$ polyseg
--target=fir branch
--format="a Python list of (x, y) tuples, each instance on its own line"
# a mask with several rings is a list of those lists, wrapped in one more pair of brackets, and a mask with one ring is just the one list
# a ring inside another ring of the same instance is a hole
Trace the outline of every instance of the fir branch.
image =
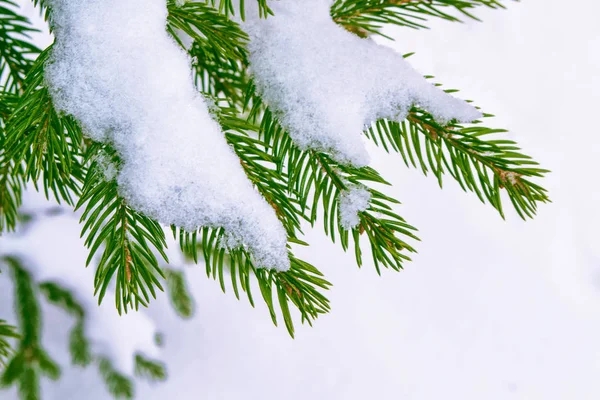
[(19, 339), (20, 335), (17, 333), (16, 328), (10, 325), (4, 320), (0, 319), (0, 367), (5, 367), (6, 360), (13, 352), (11, 344), (9, 342), (10, 339)]
[[(212, 6), (217, 8), (219, 12), (227, 16), (236, 15), (235, 0), (204, 0), (205, 3), (210, 3)], [(265, 18), (269, 15), (273, 14), (269, 7), (268, 8), (267, 0), (240, 0), (236, 2), (239, 4), (239, 9), (238, 7), (240, 17), (243, 19), (245, 18), (245, 1), (255, 1), (257, 4), (260, 17)]]
[(15, 291), (15, 306), (21, 335), (17, 349), (0, 378), (0, 385), (8, 387), (14, 385), (18, 387), (19, 396), (23, 400), (40, 400), (40, 380), (42, 374), (53, 380), (57, 380), (60, 376), (60, 368), (41, 346), (41, 327), (42, 321), (36, 287), (30, 275), (16, 258), (4, 256), (3, 261), (10, 265)]
[(403, 26), (415, 29), (428, 28), (425, 24), (429, 18), (438, 18), (453, 22), (460, 22), (462, 17), (479, 20), (473, 13), (474, 8), (482, 6), (494, 9), (506, 8), (500, 0), (336, 0), (332, 6), (331, 13), (333, 19), (348, 30), (362, 37), (366, 37), (372, 34), (378, 34), (387, 37), (380, 32), (384, 25), (394, 25)]
[(41, 293), (44, 294), (49, 303), (61, 308), (69, 314), (79, 319), (83, 319), (85, 315), (84, 308), (80, 305), (71, 292), (61, 287), (58, 283), (48, 281), (40, 284), (39, 287)]
[(76, 318), (76, 323), (72, 329), (69, 336), (69, 348), (71, 356), (71, 361), (73, 365), (85, 367), (91, 364), (93, 357), (91, 353), (90, 344), (85, 334), (85, 311), (75, 298), (71, 292), (61, 287), (58, 283), (52, 282), (44, 282), (39, 285), (40, 292), (44, 294), (49, 303), (61, 308), (71, 315)]
[(192, 317), (194, 313), (194, 301), (188, 289), (185, 277), (182, 271), (177, 271), (170, 268), (164, 268), (164, 272), (166, 276), (167, 287), (167, 291), (171, 304), (176, 312), (182, 318), (188, 319)]
[[(244, 248), (228, 249), (223, 248), (225, 232), (221, 229), (202, 228), (197, 232), (186, 232), (173, 227), (183, 251), (198, 263), (199, 257), (198, 250), (201, 246), (207, 270), (207, 275), (219, 280), (222, 290), (226, 290), (224, 275), (225, 269), (229, 269), (235, 295), (239, 299), (238, 283), (242, 290), (247, 293), (250, 303), (254, 305), (249, 278), (254, 275), (261, 289), (261, 293), (269, 308), (273, 322), (277, 325), (277, 319), (273, 294), (277, 294), (279, 307), (290, 335), (294, 336), (294, 327), (288, 304), (290, 302), (299, 309), (302, 320), (310, 323), (320, 314), (329, 311), (329, 302), (318, 290), (327, 289), (330, 285), (316, 268), (290, 255), (292, 266), (291, 270), (286, 272), (266, 271), (253, 263), (251, 255)], [(266, 143), (255, 138), (260, 128), (246, 120), (235, 116), (236, 110), (225, 107), (220, 107), (217, 117), (226, 133), (226, 138), (240, 159), (241, 164), (248, 177), (266, 200), (274, 209), (286, 229), (290, 243), (305, 244), (297, 237), (300, 232), (300, 217), (305, 218), (298, 201), (288, 193), (290, 185), (287, 174), (282, 171), (272, 148)]]
[(51, 47), (39, 56), (26, 79), (24, 92), (6, 124), (4, 156), (14, 164), (23, 167), (26, 179), (38, 189), (38, 183), (41, 179), (43, 190), (47, 198), (52, 194), (58, 202), (62, 200), (72, 205), (80, 190), (80, 183), (83, 179), (84, 169), (81, 161), (84, 145), (81, 130), (72, 118), (58, 115), (48, 91), (44, 84), (43, 68), (49, 57)]
[(18, 209), (21, 204), (21, 197), (25, 178), (23, 169), (20, 165), (16, 165), (7, 155), (5, 150), (6, 146), (5, 123), (14, 109), (18, 100), (17, 96), (6, 92), (0, 91), (0, 234), (5, 231), (11, 231), (15, 228), (18, 217)]
[[(213, 97), (226, 98), (230, 104), (241, 104), (247, 81), (246, 75), (247, 57), (245, 46), (248, 40), (247, 36), (234, 21), (218, 13), (214, 8), (202, 3), (187, 3), (178, 7), (170, 2), (167, 30), (171, 35), (182, 47), (188, 51), (193, 60), (196, 84), (200, 91)], [(186, 34), (193, 42), (191, 46), (186, 46)]]
[[(411, 259), (404, 253), (416, 251), (407, 241), (418, 240), (415, 234), (416, 229), (393, 211), (393, 205), (399, 203), (372, 187), (373, 184), (389, 185), (374, 169), (367, 167), (357, 169), (335, 163), (328, 155), (311, 150), (305, 151), (301, 150), (294, 145), (286, 130), (282, 128), (277, 119), (262, 103), (251, 86), (248, 92), (248, 102), (253, 105), (248, 117), (253, 121), (260, 119), (259, 137), (270, 150), (279, 164), (279, 170), (288, 175), (288, 195), (297, 200), (303, 210), (311, 210), (309, 220), (313, 226), (319, 219), (319, 210), (321, 210), (325, 232), (335, 242), (338, 235), (344, 251), (348, 250), (351, 236), (354, 243), (354, 251), (358, 266), (362, 265), (361, 235), (366, 232), (376, 270), (380, 273), (380, 266), (397, 270), (401, 269), (404, 262)], [(367, 185), (372, 196), (369, 208), (359, 214), (360, 224), (351, 232), (342, 228), (339, 219), (339, 194), (348, 188), (349, 184)]]
[[(419, 241), (415, 234), (416, 229), (393, 211), (393, 206), (400, 202), (371, 187), (371, 183), (389, 185), (374, 169), (367, 167), (358, 169), (340, 165), (334, 162), (326, 155), (311, 151), (310, 163), (312, 171), (312, 175), (316, 176), (313, 187), (308, 186), (305, 190), (303, 198), (308, 198), (313, 191), (313, 201), (311, 221), (314, 225), (318, 219), (318, 201), (322, 202), (324, 231), (335, 243), (337, 230), (344, 252), (349, 249), (349, 235), (353, 238), (355, 256), (358, 266), (362, 266), (362, 253), (360, 236), (366, 233), (370, 246), (373, 261), (377, 272), (381, 273), (380, 266), (393, 269), (397, 271), (403, 268), (403, 263), (410, 260), (408, 254), (416, 251), (407, 241)], [(342, 228), (339, 218), (339, 195), (353, 184), (366, 186), (371, 194), (370, 204), (368, 209), (359, 213), (359, 225), (350, 232)]]
[(459, 183), (463, 190), (474, 192), (482, 202), (489, 202), (504, 217), (501, 192), (505, 191), (519, 216), (524, 219), (535, 215), (539, 203), (549, 202), (546, 190), (528, 179), (541, 178), (549, 171), (538, 167), (539, 164), (521, 152), (516, 143), (505, 139), (499, 139), (493, 136), (506, 131), (484, 127), (480, 121), (467, 126), (456, 123), (443, 126), (436, 122), (431, 115), (414, 107), (406, 120), (400, 123), (382, 120), (374, 124), (367, 130), (367, 134), (374, 142), (383, 146), (386, 151), (392, 150), (400, 153), (407, 166), (420, 167), (425, 174), (431, 171), (442, 187), (443, 176), (447, 173)]
[(184, 34), (201, 45), (207, 53), (231, 59), (245, 58), (245, 44), (248, 40), (246, 33), (241, 30), (237, 24), (219, 13), (212, 7), (203, 3), (191, 2), (178, 6), (173, 2), (169, 2), (168, 7), (169, 12), (167, 30), (181, 46), (186, 48)]
[(165, 381), (167, 378), (167, 373), (165, 365), (163, 363), (153, 360), (147, 358), (140, 354), (136, 354), (135, 359), (135, 375), (138, 377), (144, 378), (149, 381), (154, 382)]
[[(95, 292), (98, 296), (99, 304), (103, 299), (107, 289), (114, 276), (116, 284), (115, 297), (116, 306), (120, 313), (131, 308), (137, 309), (139, 305), (147, 306), (151, 296), (156, 297), (156, 288), (163, 290), (159, 277), (164, 279), (164, 274), (160, 267), (154, 252), (157, 252), (168, 264), (168, 259), (164, 251), (166, 244), (163, 228), (155, 221), (133, 210), (119, 194), (116, 181), (107, 181), (97, 161), (91, 161), (77, 208), (86, 207), (80, 221), (84, 224), (81, 236), (86, 236), (85, 245), (91, 250), (86, 264), (89, 265), (97, 252), (104, 246), (97, 268), (95, 278)], [(90, 154), (97, 154), (91, 150)]]
[(135, 390), (133, 382), (114, 368), (110, 360), (104, 358), (98, 359), (98, 365), (100, 373), (109, 392), (115, 399), (133, 399), (134, 397)]
[[(198, 232), (187, 232), (173, 227), (174, 236), (179, 239), (182, 251), (190, 255), (193, 259), (198, 260), (200, 249), (205, 264), (207, 276), (219, 280), (222, 290), (226, 292), (226, 281), (225, 276), (227, 270), (236, 299), (240, 299), (240, 291), (245, 292), (252, 307), (255, 304), (251, 288), (253, 278), (258, 283), (261, 294), (269, 309), (274, 325), (278, 324), (277, 314), (275, 308), (277, 304), (283, 317), (286, 327), (290, 335), (294, 337), (294, 327), (289, 305), (290, 301), (299, 310), (302, 322), (312, 323), (320, 314), (327, 313), (330, 309), (329, 302), (319, 290), (326, 290), (332, 285), (324, 279), (322, 273), (309, 264), (296, 258), (290, 253), (291, 268), (284, 272), (257, 268), (252, 261), (252, 256), (243, 248), (228, 249), (224, 247), (226, 232), (222, 229), (201, 228)], [(273, 298), (274, 293), (277, 297), (277, 303)]]
[(256, 125), (236, 116), (237, 109), (232, 108), (220, 107), (217, 117), (226, 134), (226, 139), (229, 145), (234, 149), (247, 176), (268, 203), (275, 209), (276, 213), (286, 229), (289, 238), (297, 239), (298, 233), (301, 233), (300, 217), (305, 218), (297, 200), (289, 196), (288, 190), (290, 186), (289, 177), (280, 167), (279, 159), (275, 155), (275, 150), (267, 142), (257, 139), (260, 128)]
[(4, 87), (4, 90), (13, 93), (18, 93), (21, 89), (24, 83), (25, 77), (32, 65), (32, 61), (40, 51), (32, 42), (30, 34), (36, 32), (28, 19), (16, 13), (17, 4), (9, 0), (0, 0), (0, 87)]

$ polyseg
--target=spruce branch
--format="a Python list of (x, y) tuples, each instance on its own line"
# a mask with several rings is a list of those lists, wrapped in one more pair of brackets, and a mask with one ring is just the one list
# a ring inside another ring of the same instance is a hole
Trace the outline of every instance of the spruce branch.
[(15, 327), (10, 325), (4, 320), (0, 319), (0, 370), (6, 366), (6, 359), (10, 357), (13, 352), (12, 347), (9, 340), (14, 339), (19, 339), (20, 337)]
[(194, 313), (194, 301), (188, 289), (185, 277), (182, 271), (178, 271), (170, 268), (164, 268), (164, 272), (166, 276), (167, 285), (166, 286), (170, 302), (174, 309), (181, 318), (188, 319), (192, 317)]
[(47, 21), (49, 27), (51, 33), (53, 28), (53, 23), (51, 18), (52, 12), (52, 8), (50, 4), (49, 5), (49, 0), (32, 0), (34, 5), (40, 9), (41, 15), (43, 15), (45, 21)]
[[(110, 283), (114, 277), (116, 283), (115, 294), (116, 306), (120, 313), (131, 308), (137, 309), (140, 305), (147, 306), (151, 296), (156, 298), (156, 288), (162, 291), (163, 288), (159, 278), (165, 278), (155, 252), (168, 264), (168, 259), (165, 252), (166, 244), (163, 228), (155, 221), (133, 210), (118, 193), (117, 184), (114, 180), (107, 180), (97, 159), (92, 159), (86, 175), (81, 196), (76, 209), (85, 208), (81, 220), (83, 224), (82, 235), (86, 237), (85, 245), (91, 250), (86, 264), (89, 265), (98, 251), (103, 250), (95, 274), (95, 292), (100, 303), (103, 299)], [(91, 150), (90, 154), (98, 154)]]
[(362, 37), (366, 37), (372, 34), (382, 35), (381, 30), (384, 25), (392, 25), (403, 26), (415, 29), (427, 28), (426, 23), (429, 18), (438, 18), (453, 22), (461, 22), (461, 17), (479, 20), (473, 13), (474, 9), (482, 6), (494, 9), (505, 8), (504, 4), (499, 0), (336, 0), (332, 6), (331, 13), (333, 19), (348, 30)]
[[(251, 84), (248, 90), (246, 103), (251, 105), (249, 115), (249, 121), (259, 121), (258, 136), (277, 161), (279, 171), (289, 177), (287, 195), (296, 199), (303, 211), (310, 211), (308, 218), (313, 226), (318, 221), (321, 209), (325, 233), (335, 242), (338, 235), (344, 251), (348, 250), (351, 235), (354, 243), (354, 249), (357, 265), (362, 265), (361, 235), (366, 232), (376, 270), (380, 273), (380, 266), (397, 270), (401, 269), (404, 262), (411, 259), (404, 253), (416, 251), (407, 241), (418, 240), (415, 234), (416, 229), (393, 211), (393, 205), (400, 203), (372, 187), (373, 184), (390, 185), (371, 167), (354, 168), (336, 163), (326, 154), (310, 150), (304, 151), (295, 146), (286, 130), (279, 124), (278, 120), (255, 93), (254, 88)], [(360, 224), (350, 232), (342, 228), (339, 218), (339, 194), (353, 184), (367, 186), (372, 196), (369, 208), (359, 214)]]
[[(417, 239), (415, 229), (394, 211), (396, 201), (377, 189), (388, 184), (373, 168), (352, 168), (334, 162), (326, 153), (299, 150), (293, 143), (290, 136), (256, 94), (248, 76), (247, 35), (228, 17), (239, 10), (243, 17), (244, 1), (236, 10), (231, 0), (169, 4), (168, 31), (193, 58), (198, 89), (214, 99), (217, 117), (247, 176), (275, 211), (285, 227), (291, 244), (304, 244), (300, 238), (302, 219), (314, 224), (322, 220), (327, 235), (347, 250), (353, 247), (358, 265), (363, 263), (362, 243), (367, 239), (377, 272), (381, 266), (399, 270), (414, 250), (409, 243)], [(96, 254), (101, 254), (95, 280), (96, 293), (101, 302), (112, 280), (116, 285), (116, 305), (120, 312), (147, 304), (161, 286), (165, 273), (159, 265), (159, 258), (166, 260), (164, 231), (157, 222), (136, 212), (119, 195), (116, 182), (106, 177), (97, 160), (99, 152), (115, 153), (109, 147), (84, 141), (80, 129), (73, 120), (56, 113), (43, 80), (43, 67), (48, 58), (48, 49), (33, 63), (26, 60), (19, 65), (19, 79), (0, 94), (0, 230), (14, 227), (23, 182), (42, 182), (45, 193), (84, 209), (82, 233), (90, 250), (88, 265)], [(499, 192), (506, 191), (521, 216), (532, 216), (538, 202), (548, 201), (544, 189), (529, 181), (546, 173), (521, 152), (513, 142), (488, 138), (499, 131), (480, 126), (440, 125), (428, 114), (414, 108), (405, 122), (378, 121), (365, 133), (385, 149), (400, 152), (406, 163), (434, 173), (441, 185), (443, 175), (448, 173), (466, 190), (473, 191), (503, 213)], [(252, 255), (243, 248), (230, 249), (224, 246), (226, 235), (222, 229), (205, 227), (193, 233), (173, 228), (183, 251), (195, 260), (204, 259), (208, 276), (218, 280), (223, 290), (229, 285), (239, 299), (242, 290), (254, 306), (251, 287), (257, 284), (275, 324), (280, 313), (290, 334), (294, 334), (291, 304), (309, 324), (319, 315), (329, 310), (329, 302), (322, 293), (331, 286), (316, 268), (290, 255), (292, 267), (288, 272), (266, 271), (254, 265)], [(454, 0), (440, 1), (376, 0), (337, 0), (331, 13), (338, 23), (359, 34), (377, 33), (384, 23), (420, 28), (429, 17), (458, 21), (455, 11), (474, 18), (471, 12), (476, 6), (503, 7), (499, 1)], [(352, 185), (365, 185), (371, 194), (370, 206), (359, 214), (360, 225), (349, 231), (340, 227), (339, 196)], [(100, 368), (113, 394), (133, 396), (133, 384), (113, 369), (109, 362), (100, 360)], [(191, 296), (183, 296), (182, 277), (167, 271), (167, 287), (172, 300), (183, 316), (191, 313)], [(41, 289), (55, 303), (77, 316), (73, 303), (59, 288), (44, 285)], [(71, 345), (79, 348), (78, 362), (90, 362), (84, 350), (83, 318), (79, 318), (71, 336)], [(160, 376), (155, 365), (148, 364), (139, 368), (152, 376)], [(269, 13), (266, 1), (257, 0), (264, 17)], [(50, 15), (44, 0), (35, 0)], [(186, 46), (186, 36), (193, 40), (191, 47)], [(26, 379), (40, 380), (33, 374)]]
[(294, 327), (289, 305), (290, 301), (299, 310), (302, 322), (306, 322), (310, 325), (320, 314), (327, 313), (330, 309), (329, 302), (320, 291), (327, 289), (332, 285), (324, 279), (322, 273), (313, 266), (298, 259), (290, 253), (291, 268), (287, 271), (283, 272), (258, 268), (253, 263), (251, 254), (242, 248), (225, 248), (226, 232), (222, 229), (201, 228), (198, 232), (187, 232), (173, 227), (174, 236), (179, 240), (182, 250), (196, 260), (200, 259), (200, 254), (205, 264), (207, 276), (219, 280), (222, 290), (226, 292), (226, 281), (225, 276), (229, 275), (230, 283), (235, 295), (239, 300), (241, 291), (245, 293), (251, 305), (256, 305), (252, 293), (252, 281), (257, 282), (263, 299), (267, 305), (274, 325), (278, 324), (277, 313), (275, 307), (277, 305), (283, 317), (289, 335), (294, 336)]
[[(226, 98), (230, 102), (239, 103), (242, 99), (245, 87), (244, 75), (246, 74), (247, 56), (245, 47), (248, 37), (235, 22), (220, 14), (211, 6), (201, 3), (188, 3), (178, 6), (172, 2), (169, 5), (169, 13), (167, 29), (170, 34), (182, 47), (187, 50), (192, 58), (195, 71), (196, 84), (202, 92), (214, 97)], [(194, 40), (191, 46), (186, 45), (187, 39)]]
[(98, 362), (99, 371), (102, 378), (103, 379), (107, 389), (114, 399), (125, 399), (129, 400), (134, 398), (135, 389), (132, 381), (127, 377), (115, 369), (110, 360), (106, 358), (100, 358)]
[[(393, 205), (401, 204), (396, 200), (371, 187), (371, 183), (389, 185), (374, 169), (367, 167), (358, 169), (340, 165), (334, 162), (326, 155), (311, 151), (312, 174), (316, 176), (314, 183), (314, 192), (311, 221), (314, 225), (318, 219), (318, 201), (322, 201), (323, 219), (326, 232), (335, 243), (337, 230), (344, 252), (349, 249), (349, 235), (353, 238), (355, 256), (358, 266), (362, 265), (361, 235), (366, 234), (370, 247), (375, 268), (380, 275), (380, 266), (393, 269), (397, 271), (403, 268), (403, 263), (410, 260), (408, 254), (416, 251), (407, 241), (418, 241), (415, 228), (393, 211)], [(350, 231), (343, 228), (339, 219), (339, 197), (342, 192), (349, 189), (350, 185), (357, 185), (366, 186), (371, 194), (370, 204), (368, 209), (359, 213), (359, 225)], [(305, 192), (304, 198), (309, 197), (309, 193)]]
[(27, 18), (17, 14), (18, 5), (10, 0), (0, 0), (0, 87), (3, 87), (5, 91), (12, 93), (18, 93), (21, 89), (24, 83), (25, 77), (31, 67), (33, 60), (40, 51), (36, 46), (32, 44), (31, 34), (38, 31), (31, 24)]
[(448, 174), (457, 181), (463, 190), (474, 192), (482, 202), (488, 202), (504, 217), (501, 192), (506, 192), (515, 210), (522, 219), (534, 217), (539, 203), (545, 203), (549, 201), (546, 190), (529, 179), (540, 178), (549, 171), (538, 167), (539, 164), (521, 152), (516, 143), (510, 140), (495, 137), (507, 131), (500, 129), (493, 129), (483, 126), (481, 121), (465, 126), (454, 122), (446, 126), (437, 123), (431, 115), (417, 108), (413, 108), (404, 122), (397, 122), (382, 120), (375, 123), (367, 130), (367, 136), (388, 151), (392, 150), (401, 154), (406, 165), (420, 168), (426, 175), (430, 170), (437, 179), (441, 188), (444, 174)]
[(18, 217), (18, 210), (21, 204), (21, 197), (25, 178), (25, 174), (21, 165), (16, 164), (6, 155), (6, 136), (5, 127), (6, 121), (13, 110), (18, 100), (17, 96), (9, 93), (0, 91), (0, 234), (5, 231), (11, 231), (15, 228)]
[(43, 71), (51, 50), (51, 46), (40, 54), (27, 77), (24, 85), (25, 89), (6, 124), (5, 132), (4, 157), (15, 165), (23, 168), (26, 179), (38, 189), (40, 179), (47, 199), (51, 193), (58, 202), (62, 200), (71, 205), (80, 191), (80, 183), (83, 179), (84, 169), (81, 162), (84, 145), (81, 130), (71, 117), (61, 116), (56, 110), (44, 81)]
[(31, 275), (23, 267), (20, 261), (13, 257), (5, 257), (1, 260), (10, 267), (15, 291), (15, 309), (17, 313), (19, 331), (21, 335), (17, 348), (0, 378), (0, 385), (7, 387), (17, 385), (19, 395), (22, 400), (40, 400), (40, 380), (43, 375), (53, 380), (57, 380), (60, 376), (60, 368), (44, 349), (41, 343), (41, 328), (42, 320), (36, 285), (33, 281)]
[(69, 348), (71, 357), (71, 361), (73, 365), (85, 367), (91, 364), (93, 360), (89, 342), (85, 334), (85, 311), (75, 298), (72, 293), (65, 289), (55, 282), (44, 282), (39, 285), (40, 292), (44, 294), (49, 303), (61, 308), (77, 320), (69, 335)]
[[(236, 9), (234, 5), (235, 1), (233, 0), (205, 0), (206, 3), (210, 3), (212, 6), (217, 8), (219, 12), (228, 16), (232, 15), (236, 15)], [(269, 7), (268, 8), (267, 0), (239, 0), (239, 14), (242, 19), (246, 18), (245, 17), (245, 1), (255, 1), (258, 6), (259, 15), (263, 18), (273, 14)]]
[(25, 78), (33, 64), (33, 60), (40, 51), (36, 46), (32, 44), (30, 34), (36, 32), (27, 18), (17, 14), (18, 5), (11, 1), (5, 0), (0, 0), (0, 234), (4, 231), (14, 229), (17, 219), (17, 212), (21, 202), (21, 196), (25, 173), (21, 166), (12, 161), (7, 154), (7, 142), (6, 125), (17, 104), (25, 82)]
[[(65, 289), (55, 282), (44, 282), (39, 285), (40, 292), (44, 294), (49, 303), (61, 308), (75, 318), (76, 322), (69, 336), (69, 347), (72, 365), (86, 367), (95, 362), (108, 389), (114, 398), (123, 398), (132, 399), (135, 387), (135, 383), (129, 378), (114, 369), (112, 362), (105, 358), (92, 353), (90, 343), (85, 334), (86, 314), (84, 309), (69, 290)], [(154, 381), (160, 381), (166, 379), (166, 367), (161, 362), (149, 359), (137, 353), (134, 357), (135, 367), (135, 376)]]
[(167, 373), (166, 368), (164, 364), (155, 360), (149, 359), (138, 353), (135, 357), (135, 376), (142, 378), (152, 382), (163, 381), (167, 379)]
[[(322, 278), (322, 274), (311, 265), (296, 258), (290, 253), (292, 268), (286, 272), (266, 271), (253, 263), (251, 254), (242, 248), (229, 249), (224, 247), (226, 233), (221, 229), (202, 228), (197, 232), (185, 232), (174, 227), (175, 237), (179, 239), (182, 250), (198, 263), (200, 247), (207, 270), (207, 275), (219, 280), (222, 290), (226, 291), (225, 272), (228, 268), (235, 296), (240, 299), (240, 288), (246, 293), (251, 304), (254, 305), (251, 289), (250, 279), (253, 274), (258, 283), (263, 297), (269, 308), (273, 323), (278, 324), (275, 303), (279, 305), (288, 332), (293, 336), (294, 328), (288, 302), (292, 303), (300, 312), (302, 321), (310, 324), (318, 315), (329, 311), (329, 301), (318, 291), (328, 289), (330, 284)], [(289, 175), (282, 171), (272, 148), (265, 142), (257, 139), (259, 127), (252, 123), (235, 115), (236, 109), (225, 107), (220, 107), (216, 116), (224, 129), (227, 140), (240, 159), (241, 164), (248, 177), (266, 200), (274, 209), (286, 229), (290, 243), (305, 244), (298, 237), (301, 221), (299, 217), (306, 219), (296, 198), (289, 196)], [(277, 303), (273, 299), (273, 294), (277, 294)]]
[(193, 40), (202, 45), (204, 50), (214, 55), (233, 59), (245, 57), (244, 46), (248, 39), (246, 33), (241, 30), (237, 24), (221, 14), (211, 6), (201, 3), (194, 2), (186, 3), (180, 6), (170, 1), (167, 8), (169, 12), (167, 30), (184, 49), (186, 41), (182, 34), (186, 35)]
[(294, 198), (289, 196), (288, 190), (290, 186), (288, 174), (281, 170), (274, 148), (267, 143), (259, 139), (259, 127), (236, 115), (238, 111), (234, 108), (224, 107), (219, 107), (217, 117), (225, 132), (226, 140), (236, 153), (247, 176), (265, 199), (273, 208), (286, 229), (288, 236), (293, 239), (298, 239), (298, 233), (301, 233), (301, 218), (305, 219), (298, 201)]

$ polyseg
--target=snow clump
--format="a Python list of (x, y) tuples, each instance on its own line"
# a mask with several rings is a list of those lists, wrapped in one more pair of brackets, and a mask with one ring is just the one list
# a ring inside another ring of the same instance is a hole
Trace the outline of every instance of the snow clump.
[(364, 211), (369, 207), (369, 203), (372, 195), (366, 187), (359, 185), (350, 185), (347, 190), (342, 191), (339, 195), (339, 219), (341, 227), (346, 230), (350, 230), (358, 226), (360, 222), (359, 213)]
[(480, 117), (480, 112), (466, 102), (453, 97), (433, 85), (409, 65), (400, 54), (369, 39), (363, 39), (347, 31), (333, 21), (330, 15), (331, 0), (282, 0), (268, 2), (275, 15), (260, 19), (256, 10), (250, 10), (251, 3), (247, 5), (247, 21), (241, 25), (249, 34), (250, 64), (258, 91), (266, 102), (276, 113), (296, 144), (303, 149), (312, 149), (330, 153), (336, 161), (358, 167), (368, 164), (369, 158), (363, 142), (363, 131), (368, 124), (382, 118), (398, 121), (403, 120), (414, 104), (428, 111), (442, 124), (455, 119), (466, 124)]
[(56, 39), (50, 60), (46, 67), (46, 78), (55, 106), (62, 111), (75, 117), (89, 138), (112, 145), (121, 158), (117, 180), (121, 194), (132, 207), (166, 225), (173, 224), (192, 232), (202, 226), (222, 227), (251, 253), (257, 266), (285, 270), (289, 268), (286, 233), (274, 210), (256, 190), (246, 176), (238, 158), (226, 142), (220, 127), (210, 116), (205, 102), (194, 86), (190, 58), (166, 32), (166, 0), (49, 0), (53, 10), (53, 26)]

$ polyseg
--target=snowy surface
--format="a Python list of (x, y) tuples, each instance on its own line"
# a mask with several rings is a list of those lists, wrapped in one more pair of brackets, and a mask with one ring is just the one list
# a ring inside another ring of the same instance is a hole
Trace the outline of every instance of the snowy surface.
[(341, 227), (347, 230), (349, 230), (356, 227), (360, 221), (359, 213), (364, 211), (368, 208), (371, 197), (371, 194), (365, 187), (354, 185), (339, 194), (339, 214)]
[(117, 179), (121, 193), (135, 209), (167, 225), (176, 225), (192, 232), (202, 226), (224, 227), (233, 239), (228, 242), (244, 245), (253, 255), (258, 266), (283, 270), (289, 268), (286, 233), (273, 208), (260, 196), (244, 173), (238, 159), (227, 144), (218, 124), (210, 117), (206, 104), (194, 87), (189, 58), (166, 33), (166, 2), (162, 0), (51, 0), (57, 40), (45, 75), (54, 101), (58, 108), (74, 116), (82, 125), (86, 134), (93, 139), (111, 144), (119, 153), (123, 161)]
[(416, 104), (427, 110), (442, 123), (455, 119), (466, 123), (480, 117), (480, 113), (472, 106), (445, 93), (431, 84), (405, 61), (400, 53), (380, 45), (369, 39), (362, 39), (339, 26), (331, 19), (329, 9), (332, 0), (281, 1), (268, 3), (276, 16), (260, 19), (256, 10), (249, 11), (247, 21), (243, 26), (250, 35), (250, 61), (257, 88), (269, 106), (276, 112), (294, 140), (300, 147), (330, 152), (336, 161), (357, 166), (367, 165), (369, 161), (362, 132), (365, 126), (381, 118), (403, 120), (412, 105)]
[[(421, 71), (436, 75), (438, 81), (457, 88), (496, 115), (497, 126), (507, 127), (528, 152), (554, 171), (545, 181), (554, 203), (543, 206), (537, 219), (523, 224), (513, 213), (504, 223), (492, 209), (449, 182), (441, 192), (435, 179), (423, 177), (418, 170), (406, 170), (400, 158), (370, 148), (374, 164), (395, 186), (391, 193), (404, 203), (397, 211), (420, 229), (419, 256), (400, 273), (385, 273), (380, 279), (368, 264), (358, 271), (351, 257), (323, 237), (319, 230), (306, 229), (312, 246), (299, 255), (321, 267), (335, 286), (329, 294), (334, 310), (311, 327), (300, 328), (294, 341), (280, 328), (272, 327), (267, 311), (237, 301), (231, 292), (223, 296), (217, 283), (207, 280), (201, 268), (186, 268), (198, 308), (194, 320), (179, 321), (165, 299), (148, 310), (165, 335), (165, 355), (170, 375), (167, 384), (138, 386), (140, 400), (203, 398), (221, 400), (254, 399), (447, 400), (597, 400), (600, 396), (600, 250), (598, 243), (600, 189), (595, 168), (599, 139), (592, 119), (600, 100), (600, 29), (596, 21), (600, 6), (594, 1), (529, 0), (510, 5), (507, 11), (478, 10), (485, 23), (434, 23), (431, 31), (390, 30), (401, 52), (417, 51), (411, 62)], [(96, 372), (66, 369), (60, 382), (44, 385), (47, 400), (108, 399)], [(65, 317), (49, 310), (45, 333), (52, 356), (65, 347)], [(77, 241), (65, 227), (63, 240)], [(1, 305), (9, 294), (0, 288)], [(56, 237), (64, 230), (56, 226)]]

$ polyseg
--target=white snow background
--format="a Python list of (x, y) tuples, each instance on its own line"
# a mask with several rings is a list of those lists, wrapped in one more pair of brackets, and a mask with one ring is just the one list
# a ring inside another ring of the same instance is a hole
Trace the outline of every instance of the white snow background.
[[(504, 223), (495, 211), (449, 181), (441, 191), (434, 179), (405, 168), (399, 155), (388, 155), (371, 145), (372, 165), (395, 185), (390, 192), (404, 203), (397, 211), (420, 230), (419, 253), (402, 273), (386, 272), (379, 278), (370, 264), (357, 270), (351, 253), (346, 255), (318, 230), (308, 231), (311, 247), (297, 254), (320, 267), (334, 285), (329, 294), (334, 309), (311, 327), (298, 327), (295, 341), (289, 338), (283, 327), (275, 328), (263, 306), (254, 311), (245, 301), (237, 301), (231, 292), (223, 296), (217, 283), (207, 280), (201, 267), (185, 269), (198, 307), (192, 321), (180, 321), (163, 298), (146, 312), (165, 335), (164, 359), (169, 367), (169, 381), (157, 385), (137, 382), (138, 399), (355, 399), (476, 400), (517, 399), (526, 400), (599, 399), (600, 395), (600, 252), (596, 242), (600, 236), (600, 190), (594, 164), (600, 154), (596, 118), (600, 94), (599, 26), (596, 21), (600, 6), (594, 0), (528, 0), (509, 4), (508, 11), (476, 10), (484, 22), (451, 23), (432, 20), (430, 31), (388, 30), (398, 40), (393, 46), (402, 52), (416, 51), (411, 65), (477, 102), (485, 111), (495, 113), (494, 125), (510, 129), (512, 138), (552, 172), (544, 182), (554, 203), (542, 206), (535, 221), (523, 222), (512, 212)], [(64, 369), (59, 383), (44, 382), (45, 400), (109, 399), (95, 370)], [(66, 366), (67, 333), (72, 320), (61, 311), (44, 306), (44, 340), (52, 355)], [(58, 227), (48, 241), (76, 243), (72, 221)], [(10, 297), (4, 276), (0, 279), (0, 311), (4, 316)], [(1, 399), (14, 399), (14, 392), (0, 392)], [(46, 243), (44, 251), (61, 248)], [(32, 255), (43, 260), (45, 254)]]

